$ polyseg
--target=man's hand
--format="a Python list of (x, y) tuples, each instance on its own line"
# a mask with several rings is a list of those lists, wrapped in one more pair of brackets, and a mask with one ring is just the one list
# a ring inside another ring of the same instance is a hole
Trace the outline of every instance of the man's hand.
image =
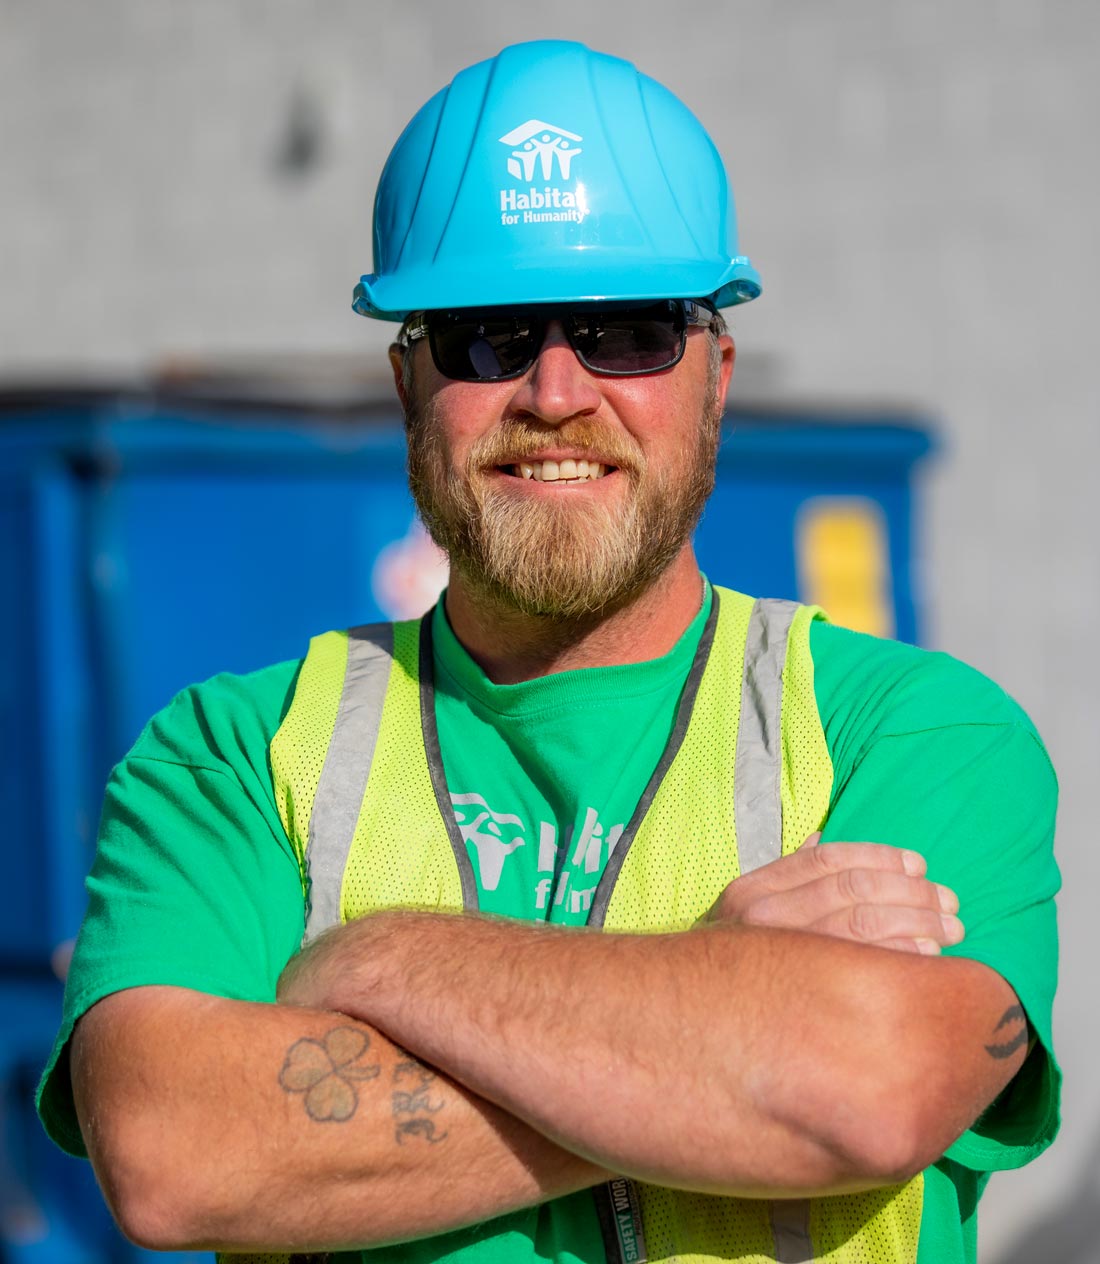
[(957, 915), (960, 901), (952, 890), (927, 879), (925, 860), (917, 853), (875, 843), (841, 842), (819, 847), (820, 833), (815, 833), (795, 852), (730, 882), (703, 920), (708, 922), (733, 921), (744, 925), (803, 930), (902, 951), (933, 955), (962, 940), (965, 931)]

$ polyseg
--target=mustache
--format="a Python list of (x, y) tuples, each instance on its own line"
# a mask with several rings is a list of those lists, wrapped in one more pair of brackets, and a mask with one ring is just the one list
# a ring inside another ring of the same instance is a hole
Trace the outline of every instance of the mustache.
[(591, 457), (630, 473), (639, 473), (645, 470), (646, 460), (640, 447), (626, 435), (589, 418), (575, 418), (553, 427), (531, 424), (518, 419), (504, 422), (499, 428), (475, 441), (468, 455), (467, 467), (469, 472), (537, 457), (550, 446), (567, 447), (576, 451), (579, 456)]

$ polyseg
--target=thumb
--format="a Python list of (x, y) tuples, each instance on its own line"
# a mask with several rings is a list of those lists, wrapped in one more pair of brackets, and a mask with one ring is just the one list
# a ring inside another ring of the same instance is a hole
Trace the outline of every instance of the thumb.
[(816, 831), (807, 836), (802, 846), (807, 847), (815, 846), (820, 842), (821, 836), (821, 831)]

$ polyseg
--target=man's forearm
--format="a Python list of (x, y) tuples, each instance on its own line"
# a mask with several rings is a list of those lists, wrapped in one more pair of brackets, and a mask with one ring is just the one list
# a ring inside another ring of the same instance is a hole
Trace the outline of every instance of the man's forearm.
[(977, 1115), (1019, 1063), (988, 1065), (970, 1058), (1014, 999), (1008, 986), (977, 963), (888, 952), (796, 932), (722, 926), (675, 935), (613, 935), (535, 927), (465, 916), (389, 912), (345, 927), (291, 966), (285, 991), (370, 1021), (403, 1045), (561, 1144), (605, 1167), (645, 1180), (707, 1191), (757, 1196), (838, 1192), (897, 1180), (933, 1160)]
[(155, 1248), (316, 1250), (375, 1245), (441, 1233), (596, 1183), (607, 1175), (415, 1059), (384, 1036), (341, 1015), (293, 1006), (243, 1004), (173, 988), (139, 988), (109, 996), (80, 1020), (72, 1048), (74, 1089), (84, 1137), (109, 1203), (130, 1237)]

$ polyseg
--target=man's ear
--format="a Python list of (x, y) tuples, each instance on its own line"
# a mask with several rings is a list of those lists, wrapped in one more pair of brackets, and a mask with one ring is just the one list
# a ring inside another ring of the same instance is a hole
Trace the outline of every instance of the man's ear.
[(404, 381), (404, 356), (410, 353), (408, 349), (395, 342), (391, 344), (388, 350), (388, 354), (394, 378), (395, 388), (403, 411), (407, 412), (408, 401)]
[(719, 398), (724, 401), (727, 396), (730, 382), (734, 368), (736, 356), (735, 342), (727, 332), (719, 336), (718, 341), (721, 353), (721, 360), (719, 374)]

